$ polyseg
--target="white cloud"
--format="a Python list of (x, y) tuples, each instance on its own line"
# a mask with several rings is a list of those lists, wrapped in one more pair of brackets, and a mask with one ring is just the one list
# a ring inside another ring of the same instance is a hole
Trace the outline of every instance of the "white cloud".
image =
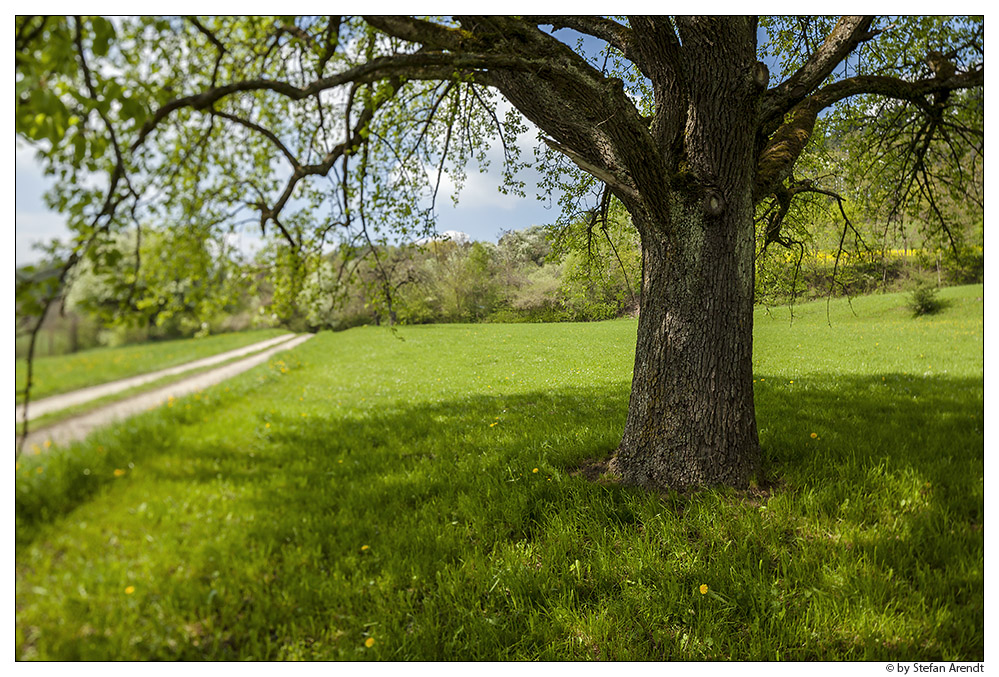
[[(458, 193), (459, 206), (470, 208), (488, 208), (510, 210), (516, 208), (516, 203), (522, 199), (517, 196), (502, 194), (498, 188), (502, 182), (501, 171), (499, 167), (491, 166), (487, 172), (480, 173), (476, 167), (469, 168), (463, 185)], [(437, 211), (452, 205), (451, 199), (457, 189), (452, 177), (448, 174), (444, 174), (441, 179), (440, 189), (437, 199)]]
[(39, 211), (15, 211), (15, 264), (19, 266), (37, 262), (41, 257), (41, 253), (35, 250), (32, 246), (38, 243), (47, 243), (54, 238), (64, 240), (69, 238), (70, 232), (66, 225), (64, 217), (58, 213)]

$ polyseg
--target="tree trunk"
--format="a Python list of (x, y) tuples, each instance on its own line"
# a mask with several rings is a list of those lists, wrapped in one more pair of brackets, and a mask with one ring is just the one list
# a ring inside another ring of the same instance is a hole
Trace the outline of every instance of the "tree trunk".
[(629, 209), (643, 240), (643, 283), (632, 391), (624, 434), (612, 466), (627, 482), (654, 488), (684, 489), (714, 485), (745, 486), (758, 468), (760, 455), (753, 394), (752, 351), (755, 234), (753, 196), (757, 155), (755, 132), (757, 103), (765, 85), (756, 78), (754, 29), (738, 19), (684, 19), (680, 25), (685, 46), (692, 52), (686, 70), (689, 100), (682, 136), (683, 153), (675, 159), (676, 172), (662, 191), (645, 186), (640, 203)]
[(670, 242), (654, 237), (643, 238), (643, 283), (631, 399), (623, 437), (612, 467), (627, 482), (655, 488), (687, 489), (694, 486), (724, 484), (744, 487), (758, 466), (760, 456), (753, 395), (752, 362), (753, 296), (753, 231), (751, 205), (747, 203), (716, 218), (705, 215), (698, 200), (672, 207), (672, 231), (684, 231), (686, 236)]

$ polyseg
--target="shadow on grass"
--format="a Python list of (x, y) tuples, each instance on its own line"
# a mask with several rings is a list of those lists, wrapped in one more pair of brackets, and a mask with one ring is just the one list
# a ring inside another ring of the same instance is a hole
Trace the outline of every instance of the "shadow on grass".
[[(983, 381), (888, 374), (872, 378), (810, 376), (785, 385), (770, 377), (758, 385), (757, 404), (767, 474), (777, 482), (767, 506), (757, 506), (737, 492), (704, 492), (685, 498), (599, 484), (569, 475), (583, 461), (608, 455), (618, 441), (627, 406), (628, 387), (482, 396), (325, 416), (259, 415), (249, 439), (207, 442), (187, 434), (167, 435), (135, 457), (156, 483), (233, 487), (243, 519), (241, 529), (218, 529), (211, 542), (185, 555), (192, 577), (174, 582), (176, 598), (198, 600), (182, 613), (210, 620), (217, 634), (154, 657), (351, 658), (373, 627), (392, 644), (378, 657), (411, 659), (600, 658), (625, 659), (826, 658), (982, 659), (983, 651)], [(717, 609), (694, 613), (689, 593), (707, 580), (726, 596)], [(235, 594), (213, 596), (212, 570), (220, 570)], [(79, 498), (35, 515), (47, 520), (84, 499)], [(19, 520), (31, 522), (26, 505), (18, 502)], [(184, 462), (157, 463), (167, 453)]]

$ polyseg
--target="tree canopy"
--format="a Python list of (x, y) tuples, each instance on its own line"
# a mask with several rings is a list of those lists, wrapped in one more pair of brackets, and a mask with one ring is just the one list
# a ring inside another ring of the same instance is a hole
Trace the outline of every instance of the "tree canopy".
[[(756, 448), (750, 378), (753, 257), (769, 243), (791, 246), (787, 216), (803, 197), (841, 196), (835, 182), (842, 164), (828, 159), (863, 153), (874, 193), (889, 204), (886, 219), (919, 205), (937, 229), (949, 229), (940, 201), (974, 191), (983, 153), (984, 18), (978, 17), (689, 17), (467, 16), (443, 18), (389, 17), (22, 17), (16, 19), (16, 133), (35, 144), (47, 170), (58, 178), (48, 200), (67, 215), (75, 239), (56, 256), (62, 266), (52, 285), (64, 282), (81, 259), (113, 268), (116, 234), (167, 222), (220, 233), (249, 222), (279, 235), (292, 252), (362, 244), (377, 258), (375, 243), (389, 236), (412, 237), (432, 232), (434, 205), (445, 172), (459, 185), (470, 163), (486, 164), (489, 141), (502, 146), (504, 188), (524, 192), (515, 172), (526, 163), (516, 142), (528, 119), (540, 132), (534, 162), (546, 175), (539, 190), (559, 197), (566, 223), (583, 218), (593, 230), (621, 207), (639, 232), (644, 264), (636, 378), (623, 447), (645, 447), (677, 433), (672, 449), (695, 447), (715, 465), (739, 468), (712, 475), (701, 460), (678, 474), (632, 473), (633, 481), (675, 485), (744, 480), (755, 461), (731, 462), (713, 455), (720, 448)], [(672, 400), (649, 391), (682, 363), (734, 378), (730, 399), (718, 395), (730, 386), (709, 382), (701, 398), (684, 398), (690, 417), (666, 427), (633, 421), (659, 415), (644, 405)], [(713, 408), (717, 426), (742, 427), (736, 436), (706, 431), (694, 409)], [(702, 318), (730, 303), (723, 315), (742, 318), (713, 327)], [(383, 289), (390, 296), (390, 276), (383, 270)]]
[[(524, 190), (513, 175), (522, 164), (515, 138), (523, 130), (522, 113), (543, 131), (537, 164), (548, 170), (544, 191), (559, 188), (568, 213), (598, 209), (603, 184), (624, 197), (643, 181), (617, 146), (638, 148), (644, 135), (674, 134), (685, 109), (681, 78), (662, 78), (654, 69), (681, 69), (684, 54), (696, 46), (680, 44), (687, 18), (667, 23), (594, 17), (464, 17), (436, 20), (395, 17), (190, 17), (122, 19), (23, 16), (16, 20), (16, 132), (36, 144), (47, 171), (59, 178), (48, 200), (67, 214), (76, 237), (70, 257), (96, 256), (114, 230), (170, 220), (223, 229), (250, 217), (294, 246), (428, 231), (441, 170), (452, 173), (459, 184), (470, 159), (485, 162), (485, 141), (499, 139), (505, 151), (503, 170), (509, 189)], [(780, 204), (812, 187), (813, 175), (789, 182), (822, 110), (834, 111), (820, 120), (823, 133), (849, 128), (856, 133), (848, 142), (875, 150), (880, 171), (894, 178), (906, 176), (895, 203), (930, 194), (940, 166), (928, 160), (946, 153), (981, 155), (981, 96), (949, 97), (949, 91), (983, 85), (984, 30), (982, 18), (918, 17), (870, 18), (768, 17), (757, 23), (761, 88), (771, 83), (765, 64), (777, 65), (776, 80), (760, 102), (761, 153), (755, 171), (755, 198)], [(620, 129), (594, 130), (586, 111), (614, 117)], [(608, 134), (635, 134), (633, 143), (609, 143)], [(514, 103), (499, 115), (498, 92)]]

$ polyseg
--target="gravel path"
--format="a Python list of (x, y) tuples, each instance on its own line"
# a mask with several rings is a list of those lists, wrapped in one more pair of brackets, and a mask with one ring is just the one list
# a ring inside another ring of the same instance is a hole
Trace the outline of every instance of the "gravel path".
[(46, 440), (54, 445), (65, 444), (85, 437), (96, 428), (128, 417), (164, 403), (170, 397), (177, 398), (219, 383), (264, 362), (277, 352), (288, 350), (311, 338), (313, 334), (304, 334), (271, 346), (262, 352), (232, 363), (188, 377), (157, 389), (120, 401), (112, 403), (94, 410), (29, 433), (24, 449), (29, 452), (34, 444), (41, 448)]
[[(81, 389), (29, 402), (28, 413), (29, 421), (47, 414), (91, 401), (173, 375), (219, 363), (275, 345), (292, 339), (295, 335), (290, 333), (237, 349), (184, 364), (120, 380)], [(16, 421), (20, 424), (23, 420), (23, 405), (16, 405)]]

